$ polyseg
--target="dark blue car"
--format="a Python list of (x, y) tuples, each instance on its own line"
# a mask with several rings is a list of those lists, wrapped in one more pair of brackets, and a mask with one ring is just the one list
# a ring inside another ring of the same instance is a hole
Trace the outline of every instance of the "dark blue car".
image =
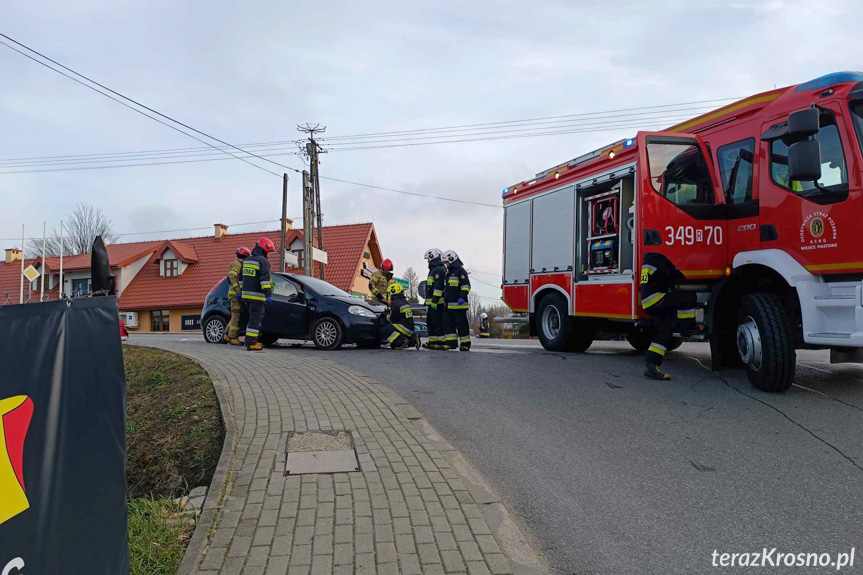
[[(265, 345), (271, 345), (281, 338), (295, 340), (312, 340), (318, 349), (335, 350), (345, 343), (350, 343), (365, 347), (379, 346), (378, 331), (386, 308), (354, 296), (322, 280), (301, 275), (273, 273), (274, 290), (272, 300), (267, 306), (259, 340)], [(201, 323), (205, 340), (210, 343), (223, 343), (223, 336), (230, 318), (230, 305), (227, 297), (228, 283), (226, 277), (207, 296), (201, 316)], [(245, 311), (241, 320), (241, 334), (245, 327), (246, 319)]]

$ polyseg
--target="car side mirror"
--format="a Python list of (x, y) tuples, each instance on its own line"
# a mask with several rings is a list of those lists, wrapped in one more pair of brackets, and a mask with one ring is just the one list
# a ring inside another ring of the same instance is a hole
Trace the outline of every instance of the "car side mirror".
[(817, 182), (821, 177), (821, 158), (820, 143), (814, 139), (794, 143), (789, 147), (788, 158), (789, 179), (792, 181), (811, 182)]
[(423, 282), (419, 284), (417, 289), (418, 293), (418, 296), (421, 298), (426, 299), (426, 290), (427, 284)]

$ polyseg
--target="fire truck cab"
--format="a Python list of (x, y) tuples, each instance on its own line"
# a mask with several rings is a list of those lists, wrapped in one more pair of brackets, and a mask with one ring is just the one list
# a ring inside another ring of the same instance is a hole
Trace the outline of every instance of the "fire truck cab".
[(597, 332), (624, 334), (635, 349), (646, 349), (652, 336), (649, 318), (640, 306), (640, 270), (643, 253), (656, 253), (666, 258), (680, 274), (675, 288), (695, 291), (703, 307), (704, 339), (710, 342), (713, 369), (743, 368), (757, 389), (782, 392), (793, 384), (797, 348), (830, 348), (832, 362), (863, 361), (863, 108), (863, 72), (839, 72), (794, 86), (755, 95), (659, 132), (643, 132), (549, 169), (503, 190), (504, 217), (503, 300), (515, 312), (529, 313), (531, 334), (537, 335), (547, 350), (588, 350)]

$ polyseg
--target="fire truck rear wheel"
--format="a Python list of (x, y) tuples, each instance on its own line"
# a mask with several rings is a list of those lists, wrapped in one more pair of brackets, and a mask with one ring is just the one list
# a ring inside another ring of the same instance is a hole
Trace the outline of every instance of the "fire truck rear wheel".
[(749, 380), (757, 389), (768, 392), (778, 392), (787, 390), (793, 383), (796, 365), (796, 354), (789, 319), (780, 301), (775, 295), (762, 293), (748, 294), (743, 297), (738, 315), (736, 338), (738, 352)]
[(573, 321), (569, 314), (568, 306), (566, 300), (560, 293), (550, 293), (541, 299), (537, 308), (536, 319), (536, 331), (544, 348), (551, 351), (585, 351), (592, 344), (594, 332), (593, 328), (577, 321)]

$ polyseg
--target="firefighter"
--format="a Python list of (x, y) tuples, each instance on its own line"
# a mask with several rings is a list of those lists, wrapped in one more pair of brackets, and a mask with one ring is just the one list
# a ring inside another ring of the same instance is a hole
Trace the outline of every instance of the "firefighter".
[(486, 312), (482, 312), (480, 316), (479, 337), (482, 338), (490, 338), (490, 331), (488, 314)]
[(235, 252), (237, 257), (229, 266), (228, 279), (229, 284), (228, 297), (230, 302), (231, 316), (224, 339), (232, 345), (241, 345), (238, 337), (240, 317), (242, 310), (241, 294), (243, 277), (242, 273), (243, 261), (251, 255), (251, 251), (245, 247), (238, 247)]
[(388, 315), (388, 325), (380, 326), (379, 335), (388, 342), (392, 349), (401, 350), (410, 345), (419, 350), (421, 344), (420, 337), (413, 332), (415, 328), (412, 309), (404, 293), (404, 288), (399, 284), (394, 282), (389, 285), (387, 289), (391, 304), (391, 311)]
[(676, 330), (684, 334), (694, 333), (697, 298), (696, 293), (673, 289), (673, 281), (683, 279), (682, 274), (662, 255), (654, 253), (646, 253), (643, 258), (640, 283), (642, 308), (650, 315), (656, 333), (645, 355), (645, 368), (644, 375), (649, 378), (659, 380), (670, 380), (670, 376), (659, 369), (669, 345)]
[(248, 351), (262, 350), (262, 346), (258, 340), (265, 313), (266, 304), (271, 300), (273, 285), (270, 274), (270, 264), (266, 256), (275, 250), (275, 244), (268, 238), (261, 238), (257, 243), (250, 256), (243, 261), (243, 281), (241, 299), (247, 306), (249, 310), (249, 317), (246, 331), (245, 344)]
[(389, 298), (388, 289), (393, 277), (393, 262), (389, 259), (385, 259), (382, 263), (380, 269), (373, 273), (369, 281), (369, 288), (373, 297), (386, 305), (389, 305)]
[(442, 261), (442, 251), (436, 248), (426, 250), (425, 257), (428, 263), (429, 272), (426, 282), (425, 298), (428, 309), (427, 315), (428, 335), (428, 341), (422, 346), (435, 351), (441, 349), (443, 344), (443, 316), (445, 312), (443, 298), (444, 280), (446, 273), (446, 269)]
[(444, 317), (444, 342), (442, 349), (454, 349), (457, 344), (461, 351), (469, 351), (471, 346), (469, 322), (467, 318), (468, 298), (471, 288), (469, 277), (457, 253), (451, 249), (444, 253), (442, 258), (447, 267), (444, 289), (444, 300), (446, 304), (446, 311)]

